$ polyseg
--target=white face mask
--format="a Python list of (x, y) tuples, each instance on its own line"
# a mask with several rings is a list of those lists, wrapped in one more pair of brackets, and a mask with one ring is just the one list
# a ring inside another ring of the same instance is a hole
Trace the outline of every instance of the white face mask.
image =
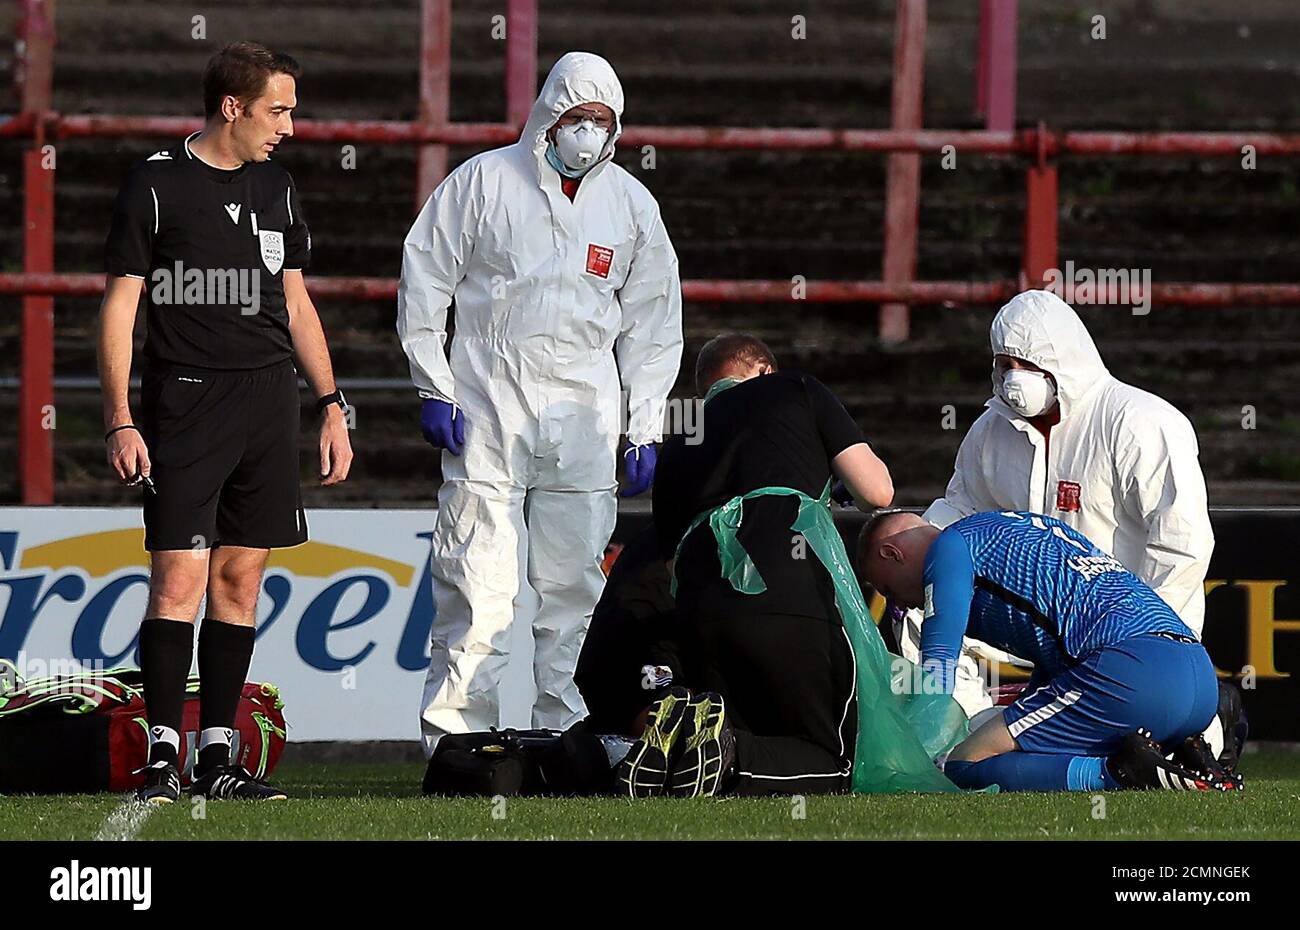
[(1021, 369), (1012, 369), (1003, 376), (1000, 394), (1003, 400), (1020, 415), (1026, 417), (1038, 416), (1051, 409), (1056, 400), (1056, 388), (1044, 373)]
[(579, 123), (563, 126), (556, 130), (554, 142), (556, 150), (562, 162), (569, 168), (576, 171), (584, 171), (592, 166), (601, 154), (608, 138), (609, 130), (595, 125), (592, 120), (585, 120)]

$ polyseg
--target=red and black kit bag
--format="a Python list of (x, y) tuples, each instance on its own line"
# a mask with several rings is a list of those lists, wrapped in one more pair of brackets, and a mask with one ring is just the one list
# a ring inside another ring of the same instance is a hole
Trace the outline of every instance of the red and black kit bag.
[[(131, 790), (143, 784), (143, 774), (133, 774), (147, 762), (148, 730), (140, 670), (123, 668), (28, 680), (19, 679), (12, 664), (0, 659), (0, 793), (80, 793)], [(232, 735), (232, 761), (261, 779), (269, 776), (277, 764), (285, 744), (286, 728), (279, 691), (271, 684), (249, 682), (244, 685)], [(182, 784), (188, 784), (197, 752), (199, 729), (200, 683), (196, 675), (187, 680), (181, 736)]]

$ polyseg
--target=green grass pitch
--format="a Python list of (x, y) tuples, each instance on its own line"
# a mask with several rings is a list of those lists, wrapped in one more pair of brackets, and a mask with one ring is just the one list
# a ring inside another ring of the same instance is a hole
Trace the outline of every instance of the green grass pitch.
[(0, 796), (0, 838), (48, 840), (110, 838), (225, 840), (247, 839), (1037, 839), (1300, 839), (1300, 820), (1293, 815), (1300, 797), (1300, 752), (1267, 750), (1248, 754), (1242, 764), (1248, 791), (1232, 796), (1155, 792), (939, 796), (864, 796), (808, 797), (802, 806), (789, 799), (655, 800), (595, 799), (427, 799), (419, 796), (420, 766), (405, 764), (285, 764), (273, 780), (293, 794), (290, 802), (255, 805), (213, 802), (200, 809), (185, 797), (177, 804), (159, 809), (140, 822), (122, 816), (122, 795)]

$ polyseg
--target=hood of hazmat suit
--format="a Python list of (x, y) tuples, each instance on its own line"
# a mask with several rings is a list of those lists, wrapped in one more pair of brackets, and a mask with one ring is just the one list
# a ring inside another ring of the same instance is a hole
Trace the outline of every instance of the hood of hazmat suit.
[(1050, 373), (1056, 382), (1061, 419), (1046, 436), (1004, 402), (996, 391), (962, 442), (946, 496), (932, 504), (925, 517), (941, 527), (972, 513), (1006, 509), (1026, 510), (1050, 515), (1073, 526), (1147, 582), (1199, 636), (1204, 620), (1203, 582), (1213, 546), (1204, 479), (1199, 464), (1196, 436), (1189, 419), (1163, 399), (1115, 379), (1106, 368), (1088, 330), (1073, 309), (1049, 291), (1031, 290), (1018, 295), (999, 310), (990, 328), (991, 351), (1029, 361)]
[[(681, 301), (677, 259), (655, 200), (644, 185), (611, 160), (622, 128), (623, 92), (612, 66), (598, 55), (572, 51), (559, 59), (546, 79), (517, 143), (471, 157), (443, 180), (422, 209), (405, 241), (396, 324), (419, 396), (453, 402), (465, 411), (464, 456), (445, 454), (432, 556), (437, 604), (432, 661), (423, 717), (427, 752), (442, 731), (497, 726), (495, 693), (504, 663), (522, 549), (526, 548), (529, 582), (540, 598), (535, 620), (537, 701), (532, 725), (565, 728), (585, 711), (571, 677), (581, 639), (604, 582), (599, 562), (615, 521), (616, 447), (620, 432), (636, 445), (660, 440), (666, 398), (677, 377), (682, 352)], [(616, 118), (604, 148), (570, 201), (546, 156), (548, 131), (567, 110), (593, 101), (610, 107)], [(449, 339), (448, 312), (454, 298), (455, 336)]]
[[(1008, 355), (1031, 363), (1051, 374), (1056, 383), (1056, 394), (1063, 420), (1110, 376), (1088, 331), (1072, 308), (1049, 291), (1028, 291), (1016, 297), (1002, 308), (991, 325), (990, 340), (993, 355)], [(1019, 416), (1000, 396), (999, 376), (994, 372), (994, 395), (988, 406), (999, 408), (1013, 418)]]

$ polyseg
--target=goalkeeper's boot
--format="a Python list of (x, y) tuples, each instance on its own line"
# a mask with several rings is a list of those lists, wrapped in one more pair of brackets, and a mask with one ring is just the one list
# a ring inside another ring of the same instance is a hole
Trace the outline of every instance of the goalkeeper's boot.
[(213, 800), (287, 800), (287, 793), (253, 776), (239, 765), (220, 765), (192, 780), (190, 791), (191, 797), (202, 797)]
[(1124, 788), (1148, 790), (1223, 791), (1241, 790), (1240, 781), (1215, 779), (1189, 769), (1180, 764), (1166, 759), (1161, 749), (1148, 730), (1140, 729), (1126, 737), (1120, 750), (1104, 763), (1111, 777)]
[(138, 801), (155, 806), (174, 803), (179, 800), (181, 785), (177, 766), (169, 762), (159, 761), (144, 767), (132, 774), (145, 773), (145, 784), (137, 790), (135, 796)]
[(681, 750), (672, 769), (668, 793), (677, 797), (715, 796), (725, 790), (733, 779), (736, 760), (736, 743), (734, 731), (727, 719), (724, 700), (720, 694), (709, 692), (694, 696), (687, 705), (685, 732), (682, 737)]
[(641, 798), (663, 794), (668, 777), (670, 762), (682, 733), (690, 693), (683, 687), (674, 687), (650, 707), (646, 726), (640, 738), (634, 742), (616, 770), (616, 793), (630, 797)]
[(1218, 782), (1229, 786), (1220, 790), (1244, 790), (1244, 783), (1242, 777), (1220, 763), (1203, 737), (1198, 734), (1187, 738), (1172, 755), (1172, 760), (1183, 767), (1212, 782)]

